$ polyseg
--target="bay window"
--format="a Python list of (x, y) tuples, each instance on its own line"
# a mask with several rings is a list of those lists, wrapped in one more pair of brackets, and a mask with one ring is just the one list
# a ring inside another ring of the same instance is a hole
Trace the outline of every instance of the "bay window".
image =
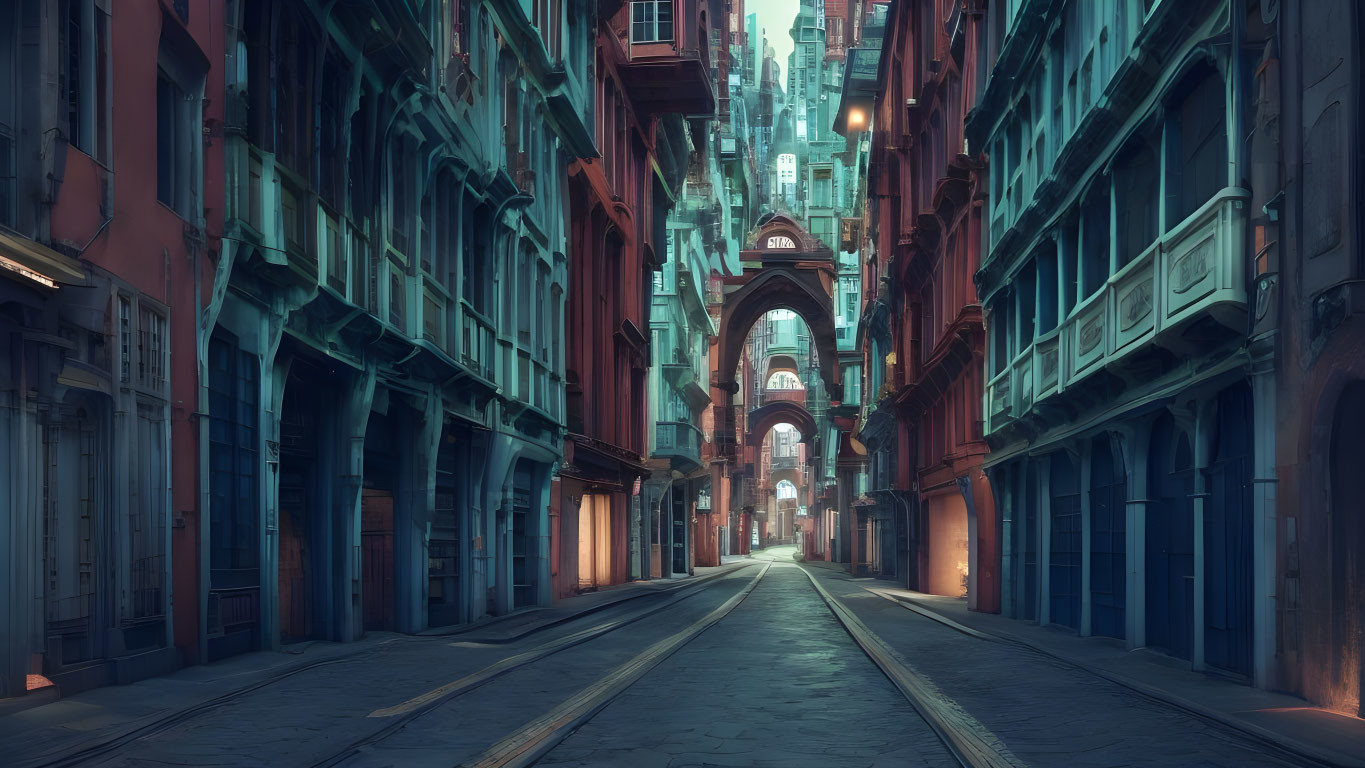
[(631, 43), (672, 42), (674, 38), (673, 21), (673, 0), (634, 0), (631, 4)]

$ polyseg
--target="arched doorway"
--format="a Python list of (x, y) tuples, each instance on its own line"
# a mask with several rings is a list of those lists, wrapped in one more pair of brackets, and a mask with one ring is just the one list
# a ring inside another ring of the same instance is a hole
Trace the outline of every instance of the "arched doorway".
[(1146, 644), (1179, 658), (1190, 659), (1192, 654), (1194, 582), (1193, 473), (1193, 453), (1189, 434), (1177, 427), (1172, 416), (1165, 412), (1154, 424), (1148, 455), (1148, 503), (1146, 509), (1145, 546), (1145, 604)]
[(1205, 660), (1209, 665), (1250, 676), (1253, 566), (1252, 557), (1252, 400), (1249, 385), (1239, 383), (1219, 393), (1217, 403), (1215, 450), (1209, 473), (1209, 499), (1205, 522), (1204, 555), (1205, 591)]
[(1360, 436), (1365, 427), (1365, 382), (1355, 381), (1345, 388), (1335, 410), (1329, 458), (1332, 543), (1331, 548), (1331, 628), (1333, 655), (1330, 661), (1330, 681), (1335, 681), (1334, 704), (1365, 717), (1365, 623), (1365, 443)]
[(1069, 453), (1062, 451), (1051, 456), (1050, 469), (1050, 486), (1051, 498), (1050, 521), (1049, 597), (1050, 621), (1077, 630), (1080, 624), (1082, 540), (1080, 478), (1074, 461)]
[(1108, 435), (1103, 433), (1092, 440), (1090, 457), (1091, 577), (1090, 585), (1091, 607), (1091, 630), (1093, 634), (1121, 638), (1125, 637), (1126, 615), (1126, 522), (1127, 485), (1122, 463), (1116, 458)]

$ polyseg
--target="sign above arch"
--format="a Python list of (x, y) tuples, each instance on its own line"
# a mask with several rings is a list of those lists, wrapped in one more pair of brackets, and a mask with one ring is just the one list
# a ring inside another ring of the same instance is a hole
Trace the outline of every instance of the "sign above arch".
[(784, 214), (770, 214), (761, 220), (756, 230), (750, 233), (748, 240), (749, 247), (741, 253), (741, 261), (760, 261), (772, 257), (784, 260), (790, 259), (823, 261), (832, 258), (832, 251), (827, 245), (813, 236), (795, 220)]

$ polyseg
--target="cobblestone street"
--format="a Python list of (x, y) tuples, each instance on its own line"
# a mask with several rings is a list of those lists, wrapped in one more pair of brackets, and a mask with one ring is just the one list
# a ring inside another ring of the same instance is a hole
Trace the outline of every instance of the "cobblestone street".
[[(791, 547), (777, 547), (663, 588), (617, 596), (553, 616), (530, 612), (450, 637), (381, 635), (350, 647), (321, 644), (288, 654), (260, 653), (128, 686), (99, 689), (0, 719), (0, 745), (12, 765), (27, 768), (64, 765), (405, 766), (508, 765), (665, 767), (694, 766), (900, 766), (904, 765), (1099, 766), (1111, 765), (1282, 766), (1313, 764), (1311, 759), (1028, 649), (965, 635), (948, 621), (909, 611), (877, 592), (887, 584), (797, 563)], [(890, 668), (862, 651), (864, 643), (885, 643), (895, 657)], [(920, 682), (911, 698), (892, 682), (907, 673)], [(830, 610), (811, 578), (848, 614)], [(981, 749), (975, 753), (950, 746), (954, 739)]]

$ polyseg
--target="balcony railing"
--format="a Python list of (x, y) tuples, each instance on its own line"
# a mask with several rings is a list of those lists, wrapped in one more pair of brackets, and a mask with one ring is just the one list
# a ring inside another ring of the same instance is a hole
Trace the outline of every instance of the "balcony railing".
[(683, 422), (657, 422), (656, 427), (656, 440), (654, 453), (656, 457), (678, 460), (695, 465), (700, 465), (702, 437), (701, 432), (696, 426)]
[(1247, 192), (1236, 187), (1222, 190), (1186, 220), (1178, 224), (1110, 278), (1102, 288), (1077, 306), (1057, 329), (1041, 335), (1002, 372), (987, 382), (985, 434), (995, 433), (1009, 422), (1028, 414), (1036, 403), (1065, 392), (1101, 369), (1116, 368), (1135, 353), (1156, 343), (1180, 346), (1179, 331), (1191, 321), (1202, 316), (1235, 330), (1244, 323), (1247, 308), (1245, 234)]
[(805, 389), (764, 389), (759, 392), (758, 405), (764, 405), (776, 402), (790, 402), (805, 405), (807, 392)]

